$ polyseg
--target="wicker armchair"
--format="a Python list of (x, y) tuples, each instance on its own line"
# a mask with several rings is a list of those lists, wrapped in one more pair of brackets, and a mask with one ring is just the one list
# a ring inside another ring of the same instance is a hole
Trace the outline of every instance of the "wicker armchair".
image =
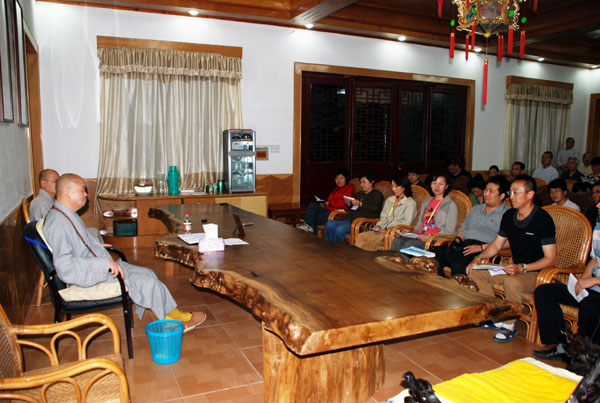
[[(117, 325), (108, 317), (101, 314), (86, 315), (70, 321), (47, 325), (15, 325), (10, 322), (1, 306), (0, 309), (0, 399), (21, 400), (31, 402), (118, 402), (129, 402), (128, 384), (123, 368), (123, 359), (120, 353), (120, 340)], [(88, 359), (86, 350), (93, 338), (107, 330), (111, 333), (113, 344), (113, 354)], [(21, 345), (34, 348), (44, 353), (49, 359), (50, 367), (24, 372)], [(72, 337), (77, 344), (78, 361), (60, 364), (57, 352), (57, 341), (63, 337)], [(34, 335), (52, 335), (49, 348), (23, 337)], [(85, 327), (89, 334), (82, 340), (80, 336), (72, 330), (78, 327)], [(89, 333), (90, 325), (97, 327)]]
[[(585, 267), (585, 263), (590, 249), (592, 237), (592, 227), (584, 215), (570, 208), (556, 205), (542, 207), (552, 216), (556, 229), (556, 244), (557, 254), (554, 266), (544, 269), (539, 273), (536, 285), (551, 281), (555, 273), (582, 273)], [(524, 293), (523, 298), (523, 304), (525, 308), (518, 318), (527, 325), (527, 340), (534, 342), (538, 339), (537, 330), (537, 318), (535, 318), (534, 299), (532, 293)], [(497, 296), (504, 297), (504, 285), (494, 285), (494, 291)], [(512, 260), (511, 255), (503, 256), (503, 264), (509, 264)]]
[[(379, 220), (379, 218), (357, 218), (352, 222), (350, 232), (345, 238), (345, 239), (350, 245), (354, 245), (357, 237), (360, 232), (369, 231)], [(382, 181), (375, 183), (374, 188), (382, 193), (384, 201), (389, 197), (393, 195), (393, 192), (391, 188), (391, 182), (387, 181)]]
[[(457, 207), (457, 223), (455, 229), (456, 233), (459, 229), (472, 207), (471, 203), (467, 195), (460, 191), (456, 190), (453, 190), (449, 192), (448, 196), (452, 198)], [(397, 231), (404, 229), (412, 230), (415, 226), (413, 225), (412, 227), (400, 226), (393, 227), (387, 230), (384, 245), (385, 250), (390, 250)], [(425, 246), (426, 250), (430, 247), (432, 242), (436, 239), (444, 237), (451, 240), (454, 239), (455, 235), (436, 235), (436, 237), (430, 237)], [(418, 203), (419, 213), (421, 207)]]

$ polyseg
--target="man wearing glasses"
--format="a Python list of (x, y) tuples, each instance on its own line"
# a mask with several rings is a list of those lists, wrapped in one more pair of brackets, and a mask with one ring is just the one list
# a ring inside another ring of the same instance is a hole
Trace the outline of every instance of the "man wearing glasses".
[[(511, 184), (510, 191), (510, 197), (513, 207), (503, 215), (498, 234), (493, 242), (487, 245), (479, 256), (475, 257), (466, 270), (467, 274), (476, 282), (479, 289), (485, 295), (494, 296), (493, 284), (503, 284), (507, 300), (520, 304), (522, 303), (522, 294), (534, 292), (538, 271), (552, 265), (556, 258), (555, 226), (551, 216), (544, 210), (533, 204), (536, 190), (536, 181), (529, 175), (518, 175)], [(503, 268), (503, 274), (491, 275), (489, 270), (476, 270), (481, 260), (490, 258), (509, 245), (513, 256), (513, 263)], [(500, 342), (509, 342), (519, 333), (514, 329), (516, 318), (508, 321), (492, 323), (488, 322), (483, 325), (484, 328), (497, 330), (494, 340)]]

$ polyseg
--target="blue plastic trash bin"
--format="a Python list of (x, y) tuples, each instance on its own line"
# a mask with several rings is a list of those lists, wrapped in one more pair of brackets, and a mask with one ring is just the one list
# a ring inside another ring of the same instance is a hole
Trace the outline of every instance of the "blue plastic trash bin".
[(149, 342), (153, 361), (159, 364), (170, 364), (179, 360), (181, 353), (181, 349), (182, 337), (184, 329), (184, 323), (176, 320), (159, 320), (149, 323), (146, 327), (146, 332)]

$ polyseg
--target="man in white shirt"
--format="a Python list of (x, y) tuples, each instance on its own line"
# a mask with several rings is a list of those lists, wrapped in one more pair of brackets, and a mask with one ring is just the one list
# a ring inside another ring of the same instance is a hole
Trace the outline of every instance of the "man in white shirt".
[(580, 162), (578, 169), (585, 177), (587, 177), (593, 173), (591, 164), (593, 157), (592, 153), (588, 152), (587, 152), (582, 155), (581, 164)]
[(549, 193), (554, 205), (559, 205), (571, 208), (577, 211), (581, 211), (580, 210), (579, 206), (567, 198), (568, 193), (568, 189), (566, 183), (564, 179), (559, 178), (555, 179), (548, 184)]
[(525, 172), (525, 164), (520, 161), (516, 161), (512, 164), (511, 169), (511, 176), (513, 180), (516, 176), (526, 173)]
[(553, 152), (547, 151), (542, 154), (541, 161), (541, 167), (536, 168), (532, 176), (539, 178), (543, 180), (547, 183), (549, 183), (553, 180), (559, 177), (557, 170), (552, 166), (553, 156)]
[(566, 138), (566, 144), (565, 149), (559, 150), (556, 157), (555, 165), (561, 172), (567, 169), (567, 162), (570, 157), (575, 157), (578, 161), (582, 159), (578, 151), (574, 149), (575, 140), (571, 137)]

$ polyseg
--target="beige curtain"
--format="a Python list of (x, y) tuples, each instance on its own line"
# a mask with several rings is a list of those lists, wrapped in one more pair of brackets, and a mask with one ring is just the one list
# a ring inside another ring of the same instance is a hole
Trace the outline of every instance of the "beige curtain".
[(223, 178), (222, 132), (226, 129), (242, 127), (240, 82), (241, 76), (241, 58), (223, 56), (218, 54), (157, 49), (125, 48), (99, 48), (101, 97), (101, 141), (97, 188), (97, 194), (133, 192), (133, 179), (140, 178), (163, 179), (170, 165), (176, 165), (180, 174), (180, 188), (199, 190), (204, 188), (205, 183)]
[(509, 168), (514, 161), (520, 161), (526, 164), (526, 169), (532, 171), (539, 165), (542, 153), (546, 151), (552, 151), (556, 156), (556, 152), (564, 144), (566, 139), (570, 134), (570, 110), (573, 99), (572, 90), (555, 87), (530, 84), (511, 84), (507, 90), (507, 128), (504, 166)]

